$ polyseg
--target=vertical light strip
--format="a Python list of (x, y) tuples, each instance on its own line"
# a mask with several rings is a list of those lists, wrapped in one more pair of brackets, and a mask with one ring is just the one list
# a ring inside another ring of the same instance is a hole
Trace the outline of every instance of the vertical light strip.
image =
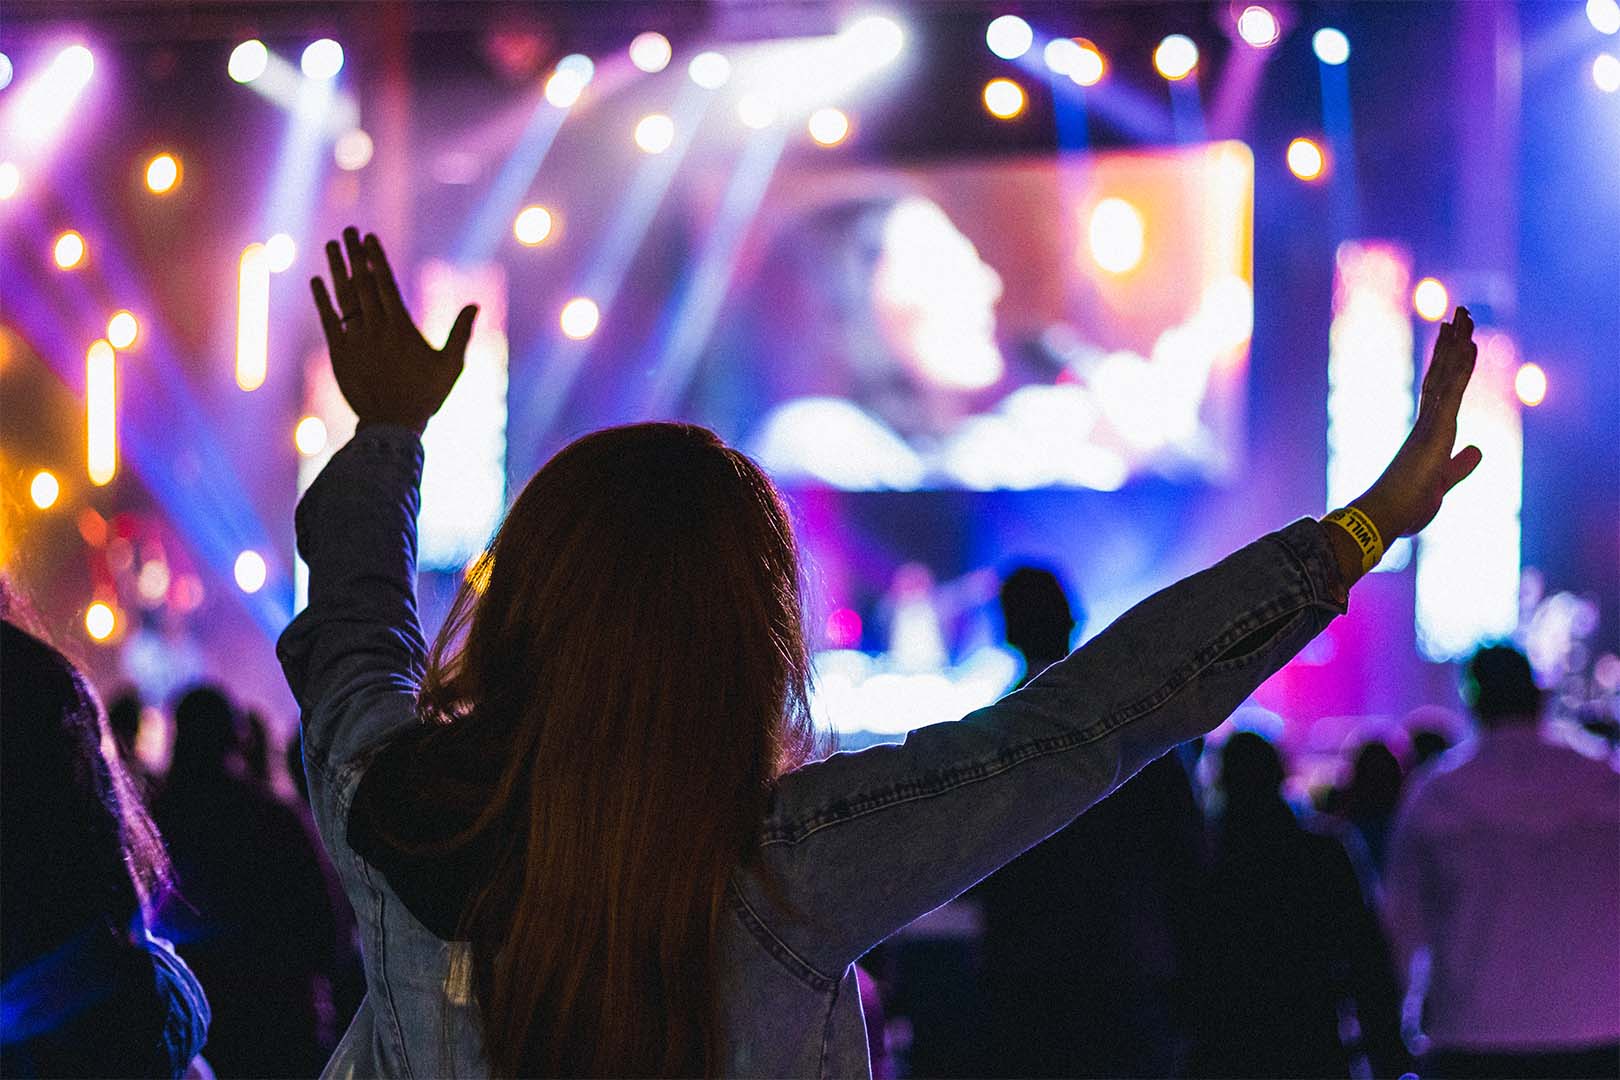
[(1520, 579), (1523, 453), (1522, 416), (1514, 386), (1519, 354), (1515, 344), (1505, 332), (1481, 329), (1474, 336), (1479, 349), (1475, 372), (1459, 413), (1457, 446), (1478, 445), (1484, 458), (1474, 473), (1447, 496), (1443, 508), (1419, 538), (1416, 574), (1416, 631), (1419, 650), (1432, 661), (1460, 659), (1484, 641), (1506, 637), (1517, 629)]
[(97, 340), (88, 349), (86, 377), (87, 458), (89, 479), (97, 486), (105, 485), (113, 479), (117, 471), (115, 351), (106, 340)]
[[(1409, 252), (1388, 242), (1348, 241), (1338, 246), (1335, 264), (1328, 367), (1327, 508), (1346, 506), (1375, 481), (1402, 444), (1413, 420), (1414, 342), (1408, 301), (1412, 262)], [(1379, 571), (1402, 570), (1410, 559), (1410, 542), (1403, 538), (1390, 545)]]
[(252, 243), (242, 252), (239, 271), (239, 299), (236, 353), (236, 382), (243, 391), (252, 391), (262, 385), (266, 377), (268, 357), (270, 268), (267, 248), (261, 243)]

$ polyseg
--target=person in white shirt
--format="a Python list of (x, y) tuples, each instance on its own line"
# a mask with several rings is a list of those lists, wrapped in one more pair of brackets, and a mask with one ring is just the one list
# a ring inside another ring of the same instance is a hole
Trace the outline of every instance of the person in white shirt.
[(1548, 739), (1540, 724), (1542, 698), (1525, 655), (1510, 646), (1492, 646), (1479, 650), (1467, 664), (1464, 692), (1477, 721), (1478, 737), (1448, 752), (1415, 782), (1404, 801), (1393, 832), (1384, 896), (1386, 924), (1403, 974), (1427, 967), (1427, 980), (1418, 980), (1429, 1047), (1424, 1077), (1620, 1077), (1620, 772)]

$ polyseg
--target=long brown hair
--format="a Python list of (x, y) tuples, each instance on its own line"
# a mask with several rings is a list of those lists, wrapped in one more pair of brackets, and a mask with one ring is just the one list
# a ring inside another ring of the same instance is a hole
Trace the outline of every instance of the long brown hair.
[(574, 441), (534, 476), (513, 505), (481, 570), (460, 593), (433, 650), (421, 702), (448, 760), (486, 760), (489, 776), (465, 833), (494, 834), (494, 870), (464, 908), (459, 935), (469, 943), (486, 1056), (496, 1075), (712, 1075), (721, 1069), (715, 941), (730, 876), (752, 849), (774, 779), (810, 755), (815, 742), (806, 704), (808, 661), (801, 625), (798, 556), (787, 513), (769, 481), (754, 463), (701, 427), (660, 423), (606, 429)]

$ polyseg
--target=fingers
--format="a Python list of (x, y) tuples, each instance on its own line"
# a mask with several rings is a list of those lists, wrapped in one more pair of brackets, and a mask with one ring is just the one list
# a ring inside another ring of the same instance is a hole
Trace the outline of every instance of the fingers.
[(1432, 421), (1454, 420), (1463, 393), (1471, 377), (1478, 350), (1472, 339), (1474, 325), (1466, 308), (1458, 306), (1452, 322), (1441, 325), (1429, 366), (1422, 383), (1419, 413), (1421, 419)]
[(383, 311), (375, 278), (357, 229), (351, 225), (343, 230), (343, 242), (348, 257), (355, 295), (358, 300), (359, 312), (369, 325), (380, 328), (383, 317)]
[(335, 349), (342, 332), (342, 324), (339, 316), (334, 309), (323, 280), (318, 276), (310, 279), (315, 302), (329, 350)]
[(383, 310), (392, 318), (409, 320), (409, 316), (400, 291), (379, 239), (375, 234), (366, 234), (364, 244), (370, 270), (374, 278), (378, 294)]
[(1444, 489), (1447, 493), (1475, 470), (1482, 460), (1482, 451), (1476, 446), (1468, 445), (1447, 463), (1444, 473)]
[(337, 304), (342, 316), (346, 317), (359, 314), (359, 304), (348, 269), (338, 242), (330, 240), (325, 246), (326, 253), (336, 292)]
[(478, 310), (477, 305), (467, 305), (458, 315), (445, 342), (442, 352), (460, 362), (463, 358), (471, 336), (474, 320)]

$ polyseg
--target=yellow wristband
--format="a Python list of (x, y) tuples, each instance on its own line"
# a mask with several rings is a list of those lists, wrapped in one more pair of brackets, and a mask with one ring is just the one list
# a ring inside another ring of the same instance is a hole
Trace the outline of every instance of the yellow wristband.
[(1361, 552), (1363, 573), (1370, 572), (1381, 559), (1384, 552), (1384, 544), (1377, 528), (1368, 516), (1356, 507), (1352, 506), (1330, 512), (1321, 520), (1337, 525), (1346, 531), (1356, 543)]

